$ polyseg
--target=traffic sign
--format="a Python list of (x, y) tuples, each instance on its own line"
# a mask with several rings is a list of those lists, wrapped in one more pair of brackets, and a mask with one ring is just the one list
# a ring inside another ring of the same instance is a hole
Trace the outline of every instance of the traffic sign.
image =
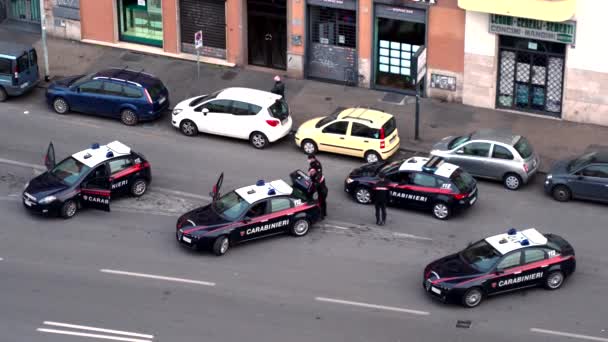
[(199, 49), (203, 47), (203, 35), (202, 31), (197, 31), (194, 36), (194, 44), (196, 49)]

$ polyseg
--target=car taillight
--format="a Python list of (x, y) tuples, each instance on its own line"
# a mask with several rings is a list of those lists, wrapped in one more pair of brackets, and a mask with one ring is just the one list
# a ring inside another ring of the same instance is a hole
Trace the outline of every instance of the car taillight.
[(151, 97), (148, 91), (146, 90), (148, 89), (144, 89), (144, 92), (149, 103), (152, 104), (153, 102)]
[(385, 141), (383, 140), (381, 141), (380, 142), (380, 148), (383, 149), (385, 148)]
[(17, 79), (19, 78), (19, 72), (18, 65), (17, 63), (14, 67), (14, 78)]
[(467, 194), (455, 194), (453, 195), (456, 200), (460, 200), (465, 198), (466, 196), (467, 198)]
[(275, 120), (266, 120), (266, 123), (272, 127), (276, 127), (280, 122), (281, 121)]
[(529, 169), (528, 165), (524, 163), (523, 168), (526, 173), (530, 170)]
[(380, 139), (385, 139), (385, 132), (384, 128), (381, 128), (380, 133)]

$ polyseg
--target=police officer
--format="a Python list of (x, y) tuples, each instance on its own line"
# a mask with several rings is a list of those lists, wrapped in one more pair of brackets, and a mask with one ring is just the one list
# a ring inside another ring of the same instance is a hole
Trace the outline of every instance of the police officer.
[(323, 220), (327, 214), (327, 205), (326, 201), (328, 193), (328, 189), (325, 183), (324, 177), (323, 177), (322, 173), (318, 172), (317, 169), (311, 167), (309, 170), (309, 175), (314, 185), (315, 190), (317, 193), (320, 207), (321, 211), (321, 215), (320, 219)]
[(376, 221), (376, 225), (384, 225), (386, 220), (386, 205), (388, 201), (389, 191), (389, 183), (385, 179), (385, 175), (380, 173), (379, 177), (379, 181), (375, 184), (373, 188), (375, 209)]
[(309, 169), (314, 169), (319, 173), (322, 178), (323, 175), (323, 171), (322, 164), (318, 160), (314, 154), (310, 154), (308, 155)]
[(280, 76), (276, 75), (274, 78), (275, 83), (271, 91), (271, 92), (275, 94), (280, 95), (285, 99), (285, 86), (283, 82), (281, 80)]

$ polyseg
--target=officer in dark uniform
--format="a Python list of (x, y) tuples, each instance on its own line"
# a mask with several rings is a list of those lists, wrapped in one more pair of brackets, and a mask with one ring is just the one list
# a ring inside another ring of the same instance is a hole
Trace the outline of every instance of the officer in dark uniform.
[(321, 215), (320, 219), (323, 220), (327, 214), (327, 205), (326, 201), (328, 193), (328, 189), (325, 182), (323, 175), (314, 168), (311, 167), (309, 170), (309, 175), (314, 185), (315, 190), (318, 194), (318, 198), (321, 211)]
[(285, 85), (281, 80), (280, 76), (276, 75), (274, 78), (275, 83), (271, 91), (273, 93), (279, 95), (281, 95), (285, 101)]
[(379, 181), (374, 185), (373, 190), (375, 209), (376, 220), (376, 224), (380, 225), (384, 225), (386, 220), (386, 205), (388, 201), (389, 193), (389, 182), (386, 181), (384, 174), (379, 174)]
[(314, 168), (322, 177), (323, 175), (323, 169), (321, 164), (313, 153), (308, 155), (309, 169)]

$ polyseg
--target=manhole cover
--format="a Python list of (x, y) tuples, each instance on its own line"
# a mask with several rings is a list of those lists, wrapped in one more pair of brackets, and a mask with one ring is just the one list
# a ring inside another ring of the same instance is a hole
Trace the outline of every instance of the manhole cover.
[(469, 320), (458, 320), (456, 326), (458, 328), (470, 328), (471, 324), (471, 321)]
[(383, 102), (396, 103), (401, 103), (405, 97), (405, 95), (394, 93), (386, 93), (384, 97), (382, 99)]
[(129, 52), (125, 52), (121, 57), (121, 60), (125, 61), (134, 62), (139, 61), (141, 60), (143, 56), (139, 54)]
[(233, 80), (238, 74), (237, 72), (231, 71), (227, 71), (223, 73), (221, 77), (222, 80)]

